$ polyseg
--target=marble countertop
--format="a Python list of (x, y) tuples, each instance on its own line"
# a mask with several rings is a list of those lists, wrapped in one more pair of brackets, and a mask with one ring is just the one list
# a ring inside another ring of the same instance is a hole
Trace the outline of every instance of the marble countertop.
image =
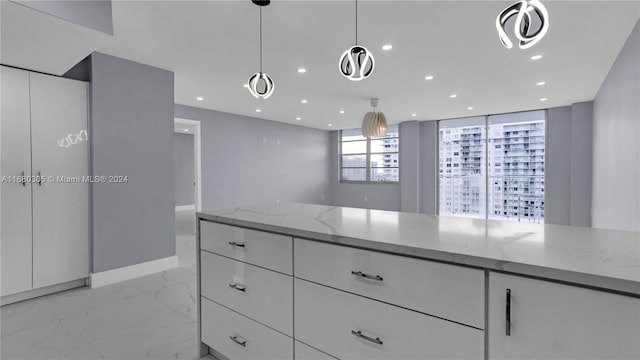
[(538, 224), (439, 216), (388, 211), (306, 204), (273, 204), (216, 211), (198, 212), (197, 217), (201, 219), (345, 245), (397, 254), (441, 261), (578, 284), (627, 293), (640, 295), (640, 233), (546, 224)]

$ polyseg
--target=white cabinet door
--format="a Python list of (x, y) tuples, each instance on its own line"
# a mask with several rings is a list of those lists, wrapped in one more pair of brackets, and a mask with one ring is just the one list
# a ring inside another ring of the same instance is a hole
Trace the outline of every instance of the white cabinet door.
[(87, 112), (87, 83), (32, 73), (30, 77), (32, 138), (32, 174), (47, 177), (45, 182), (33, 184), (33, 286), (36, 288), (83, 278), (89, 276), (89, 184), (81, 181), (83, 175), (88, 175)]
[(334, 360), (335, 358), (317, 350), (305, 344), (295, 340), (294, 345), (294, 356), (295, 360)]
[(1, 163), (2, 175), (7, 181), (1, 183), (1, 207), (2, 217), (0, 241), (1, 263), (1, 295), (4, 296), (32, 289), (32, 257), (31, 214), (31, 187), (30, 183), (13, 182), (13, 176), (24, 175), (31, 176), (31, 157), (29, 101), (29, 72), (5, 67), (1, 67), (0, 81), (1, 85), (1, 122), (0, 126), (1, 140)]
[[(498, 273), (490, 273), (489, 324), (489, 359), (640, 359), (640, 299), (577, 287)], [(507, 290), (511, 295), (507, 302)]]

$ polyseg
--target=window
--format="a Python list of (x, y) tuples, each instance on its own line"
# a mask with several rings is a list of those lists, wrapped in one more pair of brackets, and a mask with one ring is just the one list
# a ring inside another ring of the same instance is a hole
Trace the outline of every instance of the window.
[[(452, 145), (454, 151), (461, 151), (465, 157), (455, 161), (460, 163), (460, 173), (452, 174), (441, 171), (451, 166), (451, 160), (441, 152), (440, 159), (439, 193), (440, 197), (439, 212), (444, 215), (535, 222), (544, 222), (544, 176), (545, 116), (544, 111), (527, 112), (439, 121), (439, 149)], [(462, 197), (454, 198), (454, 193), (463, 193)], [(487, 184), (500, 184), (503, 186), (487, 186)]]
[(387, 134), (384, 138), (366, 138), (362, 136), (360, 129), (344, 130), (341, 131), (341, 146), (340, 150), (341, 162), (340, 180), (347, 182), (351, 181), (360, 182), (399, 182), (399, 132), (398, 125), (393, 125), (388, 127)]

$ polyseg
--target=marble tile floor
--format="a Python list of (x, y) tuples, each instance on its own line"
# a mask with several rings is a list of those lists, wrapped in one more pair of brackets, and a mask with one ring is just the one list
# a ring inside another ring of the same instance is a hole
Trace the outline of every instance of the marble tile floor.
[(0, 347), (1, 359), (197, 359), (197, 345), (195, 251), (194, 211), (181, 211), (176, 213), (176, 249), (181, 267), (97, 289), (79, 288), (5, 306), (0, 309), (0, 324), (1, 330)]

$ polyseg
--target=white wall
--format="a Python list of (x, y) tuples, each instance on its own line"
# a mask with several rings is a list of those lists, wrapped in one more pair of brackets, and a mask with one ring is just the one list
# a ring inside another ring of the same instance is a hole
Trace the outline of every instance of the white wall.
[(592, 226), (598, 228), (640, 231), (640, 21), (635, 27), (610, 70), (594, 101), (593, 114), (593, 149)]

